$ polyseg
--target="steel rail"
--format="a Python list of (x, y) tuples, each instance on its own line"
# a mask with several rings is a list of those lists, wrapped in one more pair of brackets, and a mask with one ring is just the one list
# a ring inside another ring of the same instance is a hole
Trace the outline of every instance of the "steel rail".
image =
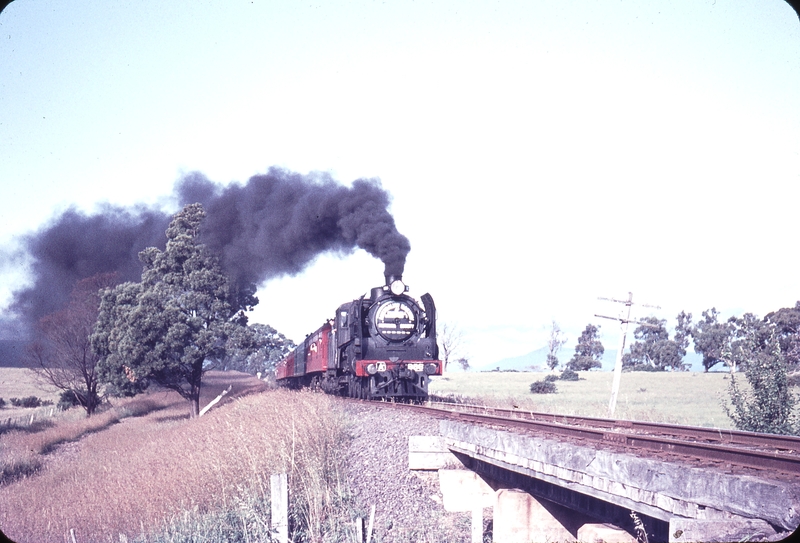
[[(566, 424), (559, 422), (500, 416), (496, 414), (467, 412), (417, 405), (409, 405), (409, 407), (428, 412), (455, 418), (460, 420), (506, 427), (515, 427), (569, 437), (579, 438), (633, 448), (690, 456), (706, 460), (725, 462), (741, 466), (764, 470), (775, 470), (795, 475), (800, 475), (800, 455), (792, 455), (776, 451), (758, 450), (730, 446), (726, 444), (696, 442), (655, 435), (647, 435), (632, 433), (630, 427), (616, 428), (599, 428), (586, 425)], [(668, 425), (674, 429), (682, 428), (677, 425)], [(580, 417), (573, 417), (577, 419), (586, 420)]]
[(692, 438), (709, 442), (745, 446), (779, 452), (800, 452), (800, 437), (715, 428), (688, 426), (666, 423), (660, 423), (640, 421), (564, 415), (525, 411), (514, 409), (485, 407), (461, 404), (439, 403), (449, 409), (466, 408), (474, 412), (502, 414), (511, 418), (526, 417), (531, 420), (550, 421), (571, 425), (634, 431), (663, 436), (673, 436), (681, 438)]

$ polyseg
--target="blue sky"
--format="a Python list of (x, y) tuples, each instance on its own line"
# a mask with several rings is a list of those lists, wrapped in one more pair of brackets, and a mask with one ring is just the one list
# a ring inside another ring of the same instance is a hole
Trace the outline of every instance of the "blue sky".
[[(325, 171), (346, 184), (360, 177), (378, 177), (393, 197), (392, 208), (399, 230), (412, 241), (405, 277), (414, 294), (433, 293), (441, 319), (464, 329), (467, 352), (478, 366), (541, 348), (554, 318), (574, 341), (587, 322), (601, 323), (607, 348), (617, 344), (617, 328), (592, 316), (618, 309), (596, 297), (633, 298), (662, 308), (639, 311), (671, 320), (682, 309), (696, 314), (714, 305), (727, 316), (749, 310), (761, 315), (799, 300), (796, 205), (800, 172), (800, 21), (788, 4), (773, 0), (640, 2), (620, 1), (367, 1), (311, 3), (247, 1), (207, 2), (128, 2), (15, 0), (0, 15), (0, 245), (8, 247), (73, 204), (89, 212), (98, 203), (168, 205), (173, 183), (187, 172), (199, 171), (218, 183), (241, 182), (276, 165), (300, 172)], [(382, 263), (360, 251), (344, 258), (324, 254), (305, 273), (264, 284), (253, 320), (267, 322), (296, 339), (313, 330), (341, 304), (382, 281)], [(0, 266), (0, 304), (26, 279), (24, 265)]]

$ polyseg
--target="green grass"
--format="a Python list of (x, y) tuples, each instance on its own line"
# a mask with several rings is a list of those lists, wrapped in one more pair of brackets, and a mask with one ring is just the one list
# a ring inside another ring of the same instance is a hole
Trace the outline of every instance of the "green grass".
[[(468, 372), (450, 374), (432, 379), (429, 392), (438, 395), (454, 395), (477, 399), (491, 405), (506, 407), (516, 406), (524, 409), (558, 414), (607, 417), (613, 377), (613, 372), (579, 372), (581, 381), (556, 381), (558, 392), (554, 394), (532, 394), (529, 389), (531, 382), (544, 379), (546, 373), (520, 372)], [(675, 373), (627, 372), (622, 374), (620, 389), (614, 418), (674, 423), (687, 425), (726, 428), (733, 428), (722, 407), (722, 401), (728, 398), (728, 375), (723, 373), (707, 373), (681, 372)]]

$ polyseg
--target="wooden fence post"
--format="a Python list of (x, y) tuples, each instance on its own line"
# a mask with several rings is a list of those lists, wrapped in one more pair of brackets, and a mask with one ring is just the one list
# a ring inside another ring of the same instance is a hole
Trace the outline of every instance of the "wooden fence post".
[(287, 473), (271, 475), (271, 531), (276, 534), (276, 540), (280, 543), (288, 543), (288, 488)]
[(472, 511), (471, 541), (473, 543), (483, 543), (483, 511), (480, 506), (476, 506)]
[(360, 517), (355, 520), (356, 535), (356, 539), (358, 543), (364, 543), (364, 531), (363, 518)]
[(373, 504), (371, 507), (371, 509), (367, 532), (366, 543), (371, 543), (372, 536), (373, 532), (375, 512), (377, 507)]

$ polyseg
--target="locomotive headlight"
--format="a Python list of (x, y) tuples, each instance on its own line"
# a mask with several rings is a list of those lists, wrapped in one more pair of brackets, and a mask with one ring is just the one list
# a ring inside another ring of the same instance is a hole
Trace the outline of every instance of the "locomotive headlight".
[(429, 375), (432, 375), (436, 373), (437, 369), (438, 369), (436, 364), (432, 363), (429, 363), (425, 364), (425, 373)]
[(376, 364), (375, 363), (371, 363), (366, 366), (366, 370), (369, 375), (373, 375), (377, 373), (378, 369)]
[(390, 286), (390, 291), (395, 295), (399, 295), (404, 293), (406, 289), (405, 285), (402, 281), (398, 279), (393, 281)]

